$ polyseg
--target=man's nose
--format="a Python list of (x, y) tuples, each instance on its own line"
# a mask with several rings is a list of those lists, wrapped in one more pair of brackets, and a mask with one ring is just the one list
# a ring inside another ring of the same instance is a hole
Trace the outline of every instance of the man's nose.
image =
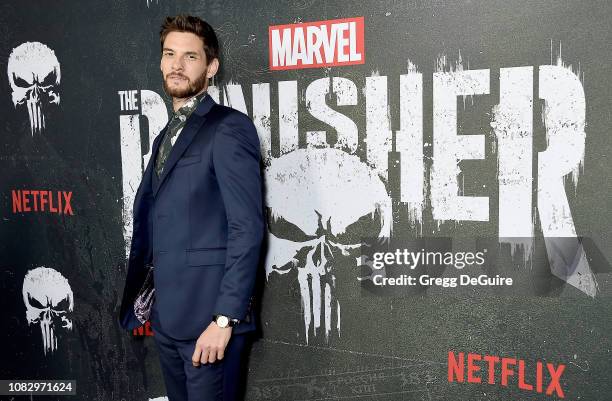
[(172, 70), (175, 71), (182, 70), (184, 66), (183, 61), (184, 60), (180, 57), (176, 57), (173, 62), (172, 65)]

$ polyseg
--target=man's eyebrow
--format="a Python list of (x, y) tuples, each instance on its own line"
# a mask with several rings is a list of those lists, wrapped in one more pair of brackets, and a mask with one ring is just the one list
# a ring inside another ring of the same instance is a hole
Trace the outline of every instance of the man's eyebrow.
[[(193, 51), (183, 53), (186, 55), (198, 55), (198, 53)], [(175, 52), (175, 50), (170, 48), (164, 48), (163, 47), (162, 52), (169, 51)]]

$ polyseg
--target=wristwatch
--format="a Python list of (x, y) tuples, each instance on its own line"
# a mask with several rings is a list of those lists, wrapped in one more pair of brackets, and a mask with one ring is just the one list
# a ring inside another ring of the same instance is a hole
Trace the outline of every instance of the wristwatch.
[(232, 327), (236, 326), (239, 322), (239, 320), (237, 319), (231, 319), (224, 315), (219, 315), (221, 314), (217, 315), (213, 315), (213, 321), (221, 328)]

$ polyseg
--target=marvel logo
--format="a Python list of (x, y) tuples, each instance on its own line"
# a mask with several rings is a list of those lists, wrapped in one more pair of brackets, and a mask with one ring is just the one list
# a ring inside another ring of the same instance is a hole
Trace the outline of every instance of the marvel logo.
[(365, 63), (364, 40), (364, 17), (359, 17), (294, 24), (269, 26), (269, 58), (271, 70), (283, 70), (361, 64)]

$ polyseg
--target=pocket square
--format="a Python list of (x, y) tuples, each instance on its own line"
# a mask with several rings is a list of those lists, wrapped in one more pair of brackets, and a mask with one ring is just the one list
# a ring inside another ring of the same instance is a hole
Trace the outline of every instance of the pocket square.
[(153, 265), (145, 265), (149, 269), (144, 282), (134, 302), (134, 313), (138, 320), (143, 324), (150, 318), (151, 310), (153, 304), (155, 291), (153, 279)]

